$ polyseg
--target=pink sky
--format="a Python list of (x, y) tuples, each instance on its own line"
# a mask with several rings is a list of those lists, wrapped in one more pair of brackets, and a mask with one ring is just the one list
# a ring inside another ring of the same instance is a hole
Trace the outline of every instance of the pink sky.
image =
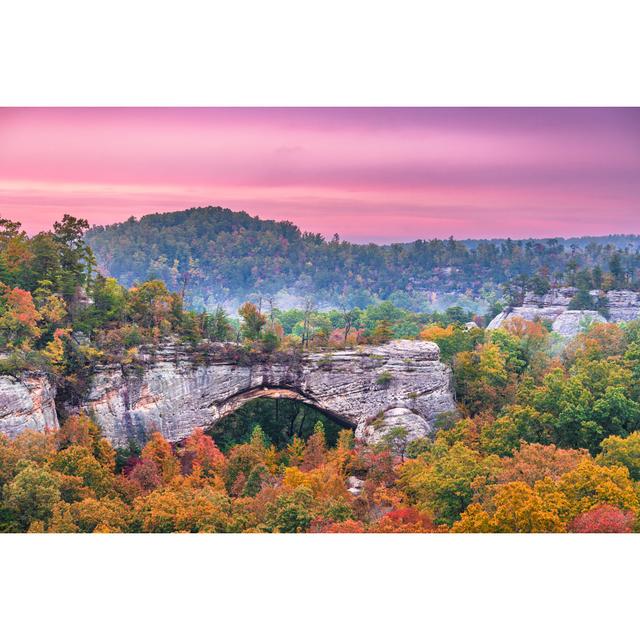
[(29, 233), (48, 228), (65, 213), (87, 218), (92, 224), (104, 224), (150, 213), (179, 210), (195, 206), (218, 205), (268, 218), (291, 220), (303, 229), (356, 241), (396, 241), (453, 236), (457, 238), (599, 235), (611, 233), (640, 233), (640, 109), (410, 109), (388, 108), (339, 109), (35, 108), (0, 108), (0, 216), (20, 221)]

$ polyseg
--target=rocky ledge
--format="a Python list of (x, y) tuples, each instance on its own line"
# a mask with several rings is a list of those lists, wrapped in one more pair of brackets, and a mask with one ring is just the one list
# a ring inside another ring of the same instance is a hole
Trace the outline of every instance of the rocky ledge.
[[(404, 426), (412, 439), (432, 433), (437, 415), (455, 410), (449, 368), (439, 360), (439, 349), (433, 342), (397, 340), (381, 346), (367, 346), (352, 350), (308, 354), (295, 358), (276, 358), (246, 363), (218, 357), (204, 362), (187, 348), (168, 341), (147, 361), (133, 367), (106, 364), (95, 372), (87, 396), (79, 405), (64, 407), (67, 412), (85, 411), (90, 414), (114, 446), (122, 446), (131, 441), (144, 442), (152, 431), (159, 431), (170, 441), (180, 441), (198, 427), (208, 428), (252, 399), (265, 396), (294, 398), (322, 410), (344, 424), (355, 428), (357, 437), (376, 442), (393, 427)], [(56, 426), (52, 389), (45, 384), (46, 378), (39, 376), (41, 387), (0, 378), (0, 432), (14, 434), (27, 427), (42, 430), (45, 426)]]
[(640, 317), (640, 294), (627, 290), (610, 291), (605, 293), (595, 290), (589, 292), (594, 300), (602, 294), (606, 299), (608, 318), (594, 310), (568, 310), (569, 304), (577, 292), (577, 288), (569, 287), (554, 289), (543, 295), (537, 295), (533, 293), (526, 293), (522, 306), (511, 307), (506, 309), (495, 317), (488, 325), (488, 329), (496, 329), (503, 325), (510, 317), (520, 317), (529, 320), (541, 320), (551, 322), (552, 330), (565, 338), (571, 338), (594, 322), (624, 322), (634, 320)]

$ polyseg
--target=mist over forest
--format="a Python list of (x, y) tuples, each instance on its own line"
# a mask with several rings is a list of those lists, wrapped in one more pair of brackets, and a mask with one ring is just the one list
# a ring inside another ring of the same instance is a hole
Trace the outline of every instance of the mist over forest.
[(551, 285), (569, 283), (579, 270), (597, 267), (606, 271), (616, 253), (629, 277), (629, 286), (636, 286), (639, 263), (639, 235), (613, 235), (600, 237), (484, 240), (417, 239), (413, 242), (383, 245), (350, 243), (336, 235), (328, 239), (319, 234), (305, 232), (289, 221), (277, 222), (218, 207), (205, 207), (176, 212), (149, 215), (106, 226), (95, 226), (85, 235), (101, 269), (127, 286), (159, 277), (171, 290), (184, 292), (189, 305), (195, 309), (213, 309), (220, 305), (232, 313), (248, 297), (270, 297), (275, 306), (284, 310), (303, 306), (305, 298), (312, 297), (319, 308), (364, 307), (387, 300), (399, 307), (418, 312), (442, 311), (456, 304), (470, 311), (484, 313), (503, 293), (503, 285), (516, 278), (531, 278), (540, 272)]

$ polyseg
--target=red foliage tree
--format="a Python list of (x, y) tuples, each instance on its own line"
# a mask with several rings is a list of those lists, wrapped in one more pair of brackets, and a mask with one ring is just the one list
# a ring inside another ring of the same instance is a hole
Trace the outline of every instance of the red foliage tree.
[(142, 459), (139, 463), (135, 465), (127, 477), (138, 486), (141, 493), (147, 493), (154, 490), (161, 485), (163, 480), (161, 471), (157, 463), (150, 459)]
[(633, 530), (633, 525), (635, 517), (631, 511), (625, 511), (607, 504), (594, 506), (590, 511), (579, 515), (573, 519), (569, 526), (570, 531), (576, 533), (631, 533)]
[(432, 518), (429, 514), (423, 513), (412, 507), (407, 507), (390, 511), (370, 528), (370, 532), (381, 533), (420, 533), (435, 532), (441, 529), (434, 523)]
[(225, 458), (211, 437), (205, 434), (203, 428), (198, 428), (185, 440), (184, 447), (181, 453), (182, 471), (184, 475), (189, 475), (197, 469), (205, 476), (210, 476), (221, 470), (224, 466), (225, 462)]

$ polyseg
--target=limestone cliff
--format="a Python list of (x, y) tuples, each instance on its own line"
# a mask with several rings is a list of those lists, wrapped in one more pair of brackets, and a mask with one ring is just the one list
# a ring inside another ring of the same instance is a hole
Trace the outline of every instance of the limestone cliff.
[[(396, 340), (381, 346), (368, 346), (353, 350), (306, 354), (297, 358), (272, 357), (256, 362), (244, 362), (219, 355), (204, 360), (191, 350), (170, 341), (152, 352), (142, 353), (140, 362), (132, 367), (105, 364), (95, 372), (86, 398), (77, 406), (64, 408), (68, 411), (86, 411), (93, 417), (107, 438), (117, 447), (132, 441), (143, 442), (156, 429), (170, 441), (180, 441), (198, 427), (209, 427), (251, 399), (262, 396), (295, 398), (328, 413), (338, 420), (355, 427), (357, 436), (375, 442), (390, 428), (401, 425), (408, 430), (411, 438), (427, 435), (434, 429), (434, 420), (440, 413), (455, 410), (449, 368), (440, 362), (438, 345), (423, 341)], [(26, 427), (42, 429), (47, 420), (31, 418), (21, 421), (21, 416), (12, 412), (12, 406), (19, 406), (15, 394), (0, 401), (6, 409), (0, 420), (0, 431), (14, 433)], [(23, 392), (22, 404), (28, 401)]]
[[(621, 322), (633, 320), (640, 317), (640, 294), (632, 291), (622, 290), (610, 291), (605, 294), (608, 318), (594, 310), (568, 310), (569, 304), (578, 290), (572, 287), (564, 287), (552, 290), (544, 295), (536, 295), (532, 293), (527, 293), (524, 298), (522, 306), (511, 307), (497, 315), (488, 325), (488, 329), (496, 329), (503, 325), (508, 318), (516, 316), (531, 320), (548, 320), (552, 325), (552, 330), (566, 338), (570, 338), (576, 335), (592, 322)], [(591, 294), (594, 299), (602, 292), (593, 289)]]

